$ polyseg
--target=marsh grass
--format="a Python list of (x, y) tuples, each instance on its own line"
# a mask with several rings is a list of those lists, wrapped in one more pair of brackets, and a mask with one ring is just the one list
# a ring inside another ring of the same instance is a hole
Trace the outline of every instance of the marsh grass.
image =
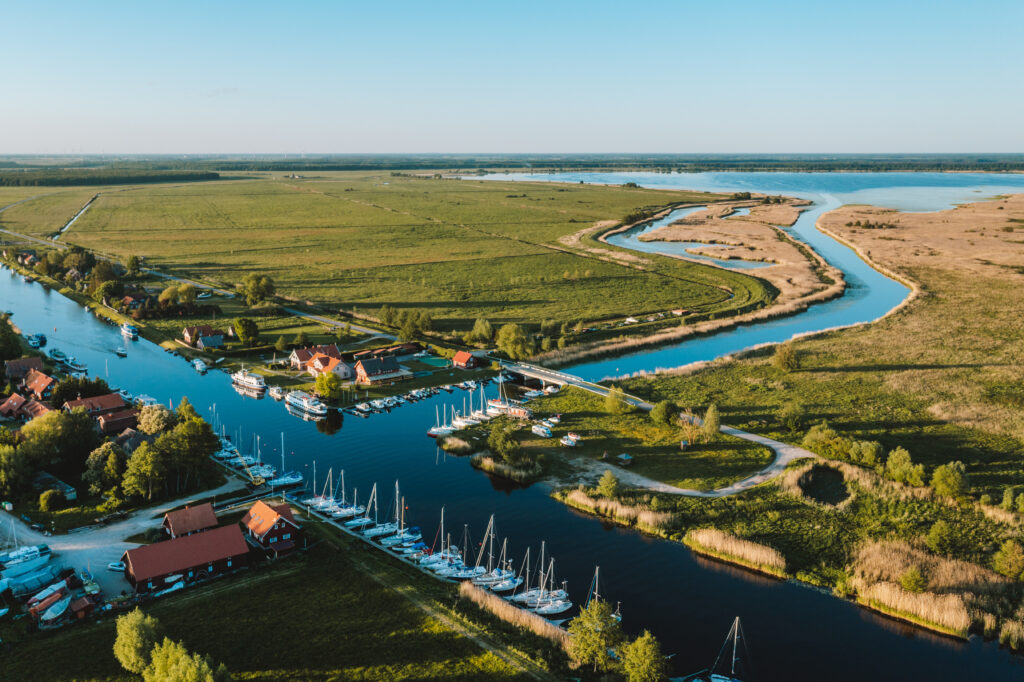
[(957, 594), (938, 594), (929, 592), (915, 593), (906, 591), (896, 583), (880, 582), (861, 590), (859, 600), (880, 611), (904, 618), (925, 626), (962, 637), (966, 637), (972, 622), (963, 597)]
[(656, 511), (638, 506), (631, 505), (615, 500), (593, 495), (582, 487), (557, 492), (554, 496), (572, 507), (593, 513), (652, 534), (665, 535), (675, 524), (674, 515), (668, 512)]
[(697, 552), (724, 559), (785, 578), (787, 565), (785, 558), (779, 551), (771, 547), (737, 537), (713, 528), (702, 528), (688, 531), (684, 539), (685, 543)]
[(459, 596), (470, 601), (501, 619), (517, 627), (530, 631), (555, 643), (564, 648), (568, 642), (568, 633), (554, 625), (543, 617), (515, 606), (496, 595), (477, 586), (468, 581), (463, 581), (459, 587)]
[(513, 480), (520, 483), (527, 483), (537, 479), (543, 472), (543, 466), (539, 461), (535, 461), (525, 466), (515, 466), (496, 460), (490, 452), (481, 452), (473, 455), (470, 461), (474, 467), (491, 474)]

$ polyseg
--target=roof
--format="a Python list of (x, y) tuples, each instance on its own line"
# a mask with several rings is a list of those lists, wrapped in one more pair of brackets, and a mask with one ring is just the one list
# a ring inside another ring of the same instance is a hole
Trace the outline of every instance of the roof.
[(117, 393), (111, 393), (109, 394), (86, 398), (81, 398), (65, 402), (64, 408), (70, 410), (79, 407), (84, 407), (87, 412), (106, 411), (112, 411), (126, 406), (122, 397)]
[(292, 351), (292, 355), (300, 362), (304, 363), (309, 361), (319, 354), (321, 354), (340, 359), (341, 353), (336, 344), (325, 344), (325, 345), (297, 348)]
[(25, 377), (25, 388), (38, 395), (43, 395), (43, 393), (55, 384), (56, 380), (42, 372), (31, 368)]
[(125, 552), (124, 559), (127, 568), (138, 583), (153, 578), (172, 574), (216, 561), (246, 554), (249, 550), (238, 524), (231, 524), (204, 532), (139, 547)]
[(401, 371), (401, 367), (397, 361), (393, 356), (386, 357), (362, 359), (356, 364), (361, 365), (367, 376), (397, 372)]
[(298, 529), (298, 527), (288, 503), (272, 506), (259, 499), (243, 517), (242, 522), (252, 533), (261, 538), (272, 529), (279, 519), (283, 519)]
[(340, 358), (330, 356), (323, 354), (318, 354), (312, 358), (307, 365), (311, 365), (320, 372), (323, 373), (331, 372), (340, 365), (344, 364)]
[(122, 430), (127, 427), (136, 425), (137, 421), (138, 409), (130, 408), (104, 413), (97, 418), (101, 431), (105, 434)]
[(453, 362), (458, 363), (466, 363), (475, 360), (475, 356), (467, 351), (458, 351), (453, 358)]
[(16, 414), (26, 402), (26, 398), (16, 393), (12, 393), (0, 406), (0, 414), (8, 415), (8, 416)]
[(219, 332), (215, 330), (209, 325), (199, 325), (195, 326), (185, 327), (183, 331), (183, 336), (195, 337), (196, 336), (209, 336)]
[(217, 526), (218, 522), (211, 503), (206, 503), (169, 512), (164, 517), (164, 524), (172, 534), (176, 536), (210, 528)]
[(37, 356), (20, 358), (5, 361), (5, 365), (6, 375), (10, 378), (16, 378), (21, 379), (28, 373), (30, 369), (43, 370), (43, 362), (41, 358)]
[(28, 416), (30, 420), (52, 411), (50, 407), (34, 399), (29, 399), (21, 409), (21, 413)]

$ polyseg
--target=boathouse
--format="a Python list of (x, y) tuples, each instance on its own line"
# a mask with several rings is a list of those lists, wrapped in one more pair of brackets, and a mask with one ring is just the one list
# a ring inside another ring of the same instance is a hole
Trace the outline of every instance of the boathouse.
[(125, 565), (125, 577), (137, 592), (148, 592), (168, 588), (180, 580), (189, 581), (203, 580), (246, 567), (249, 548), (239, 526), (235, 523), (203, 532), (135, 548), (124, 553), (122, 560)]
[(401, 380), (409, 377), (411, 373), (400, 366), (395, 357), (390, 356), (386, 357), (360, 359), (355, 365), (356, 381), (362, 384), (373, 384)]
[(459, 351), (453, 356), (452, 363), (455, 368), (464, 369), (472, 369), (478, 367), (478, 359), (471, 353), (467, 351)]

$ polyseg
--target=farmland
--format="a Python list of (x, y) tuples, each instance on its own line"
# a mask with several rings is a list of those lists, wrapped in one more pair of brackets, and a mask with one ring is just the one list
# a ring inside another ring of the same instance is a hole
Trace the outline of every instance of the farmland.
[[(615, 221), (639, 208), (720, 198), (702, 193), (631, 188), (488, 182), (385, 174), (330, 173), (310, 179), (260, 177), (203, 183), (118, 188), (104, 192), (61, 240), (122, 258), (135, 254), (162, 270), (231, 286), (250, 272), (270, 275), (284, 297), (372, 315), (383, 305), (432, 313), (437, 329), (467, 329), (477, 317), (535, 325), (544, 320), (591, 321), (685, 307), (695, 312), (724, 314), (742, 305), (771, 302), (774, 288), (748, 276), (659, 256), (634, 261), (604, 257), (559, 241), (599, 221)], [(76, 188), (27, 202), (0, 214), (0, 227), (35, 235), (50, 235), (74, 215), (95, 191)]]

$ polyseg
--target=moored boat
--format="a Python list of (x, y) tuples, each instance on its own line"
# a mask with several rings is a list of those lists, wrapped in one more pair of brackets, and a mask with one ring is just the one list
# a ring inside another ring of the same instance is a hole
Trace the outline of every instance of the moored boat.
[(314, 397), (307, 393), (302, 391), (291, 391), (285, 397), (285, 402), (290, 405), (310, 414), (319, 416), (323, 416), (327, 414), (328, 410), (327, 406)]
[(139, 329), (134, 325), (126, 321), (120, 326), (120, 330), (122, 334), (132, 339), (138, 338), (139, 333)]
[(240, 387), (256, 391), (262, 391), (266, 389), (266, 384), (264, 378), (260, 375), (252, 373), (243, 368), (231, 375), (232, 382), (236, 385)]
[(201, 374), (207, 373), (208, 367), (204, 361), (200, 358), (195, 358), (191, 363), (194, 369)]
[(285, 397), (287, 392), (280, 386), (275, 385), (270, 387), (268, 392), (271, 397), (276, 400), (281, 400)]

